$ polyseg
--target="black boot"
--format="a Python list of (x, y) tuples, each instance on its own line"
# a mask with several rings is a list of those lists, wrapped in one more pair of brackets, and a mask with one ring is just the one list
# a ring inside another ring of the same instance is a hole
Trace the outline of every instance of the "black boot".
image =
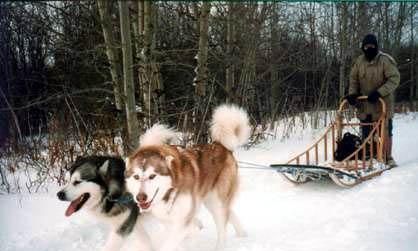
[(386, 139), (386, 157), (387, 155), (386, 163), (389, 167), (393, 168), (398, 166), (392, 155), (392, 137), (390, 136), (389, 135)]

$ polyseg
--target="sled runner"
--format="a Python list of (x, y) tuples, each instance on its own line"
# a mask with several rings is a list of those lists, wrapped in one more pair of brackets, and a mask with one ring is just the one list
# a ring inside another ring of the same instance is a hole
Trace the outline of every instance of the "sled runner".
[[(386, 144), (385, 140), (386, 106), (384, 101), (380, 97), (381, 114), (377, 121), (368, 123), (351, 122), (344, 120), (344, 113), (348, 111), (347, 106), (347, 101), (343, 99), (337, 112), (336, 120), (332, 122), (323, 135), (311, 146), (308, 149), (291, 159), (285, 164), (272, 164), (271, 167), (274, 168), (288, 180), (294, 183), (299, 184), (328, 177), (339, 186), (344, 187), (351, 187), (363, 181), (371, 178), (380, 174), (391, 167), (386, 164)], [(346, 132), (343, 137), (343, 132), (355, 127), (361, 126), (370, 126), (370, 132), (362, 141), (359, 137)], [(367, 96), (362, 96), (357, 99), (363, 102), (367, 102)]]

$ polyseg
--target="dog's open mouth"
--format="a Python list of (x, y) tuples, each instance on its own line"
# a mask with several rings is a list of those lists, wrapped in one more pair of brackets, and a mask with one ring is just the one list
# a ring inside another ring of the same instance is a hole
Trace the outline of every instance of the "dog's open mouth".
[(79, 197), (71, 202), (67, 209), (65, 213), (65, 216), (70, 216), (74, 213), (81, 209), (82, 207), (89, 198), (90, 197), (89, 193), (84, 193)]
[(148, 202), (139, 203), (139, 207), (142, 209), (147, 209), (151, 206), (151, 202), (152, 201)]
[(147, 202), (138, 202), (138, 206), (142, 209), (147, 210), (151, 205), (157, 194), (158, 194), (159, 188), (157, 188), (157, 189), (153, 196), (151, 200)]

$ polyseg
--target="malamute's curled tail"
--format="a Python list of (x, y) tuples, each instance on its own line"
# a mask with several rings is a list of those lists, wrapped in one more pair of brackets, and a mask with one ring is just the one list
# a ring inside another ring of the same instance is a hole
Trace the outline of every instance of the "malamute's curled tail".
[(250, 128), (248, 116), (245, 110), (235, 105), (224, 104), (216, 108), (213, 113), (210, 129), (211, 136), (212, 140), (221, 143), (223, 146), (232, 151), (236, 148), (246, 143), (249, 138), (251, 134), (251, 128)]
[(166, 125), (156, 123), (149, 129), (140, 137), (140, 147), (155, 145), (160, 145), (173, 143), (173, 142), (177, 141), (178, 137), (177, 132)]

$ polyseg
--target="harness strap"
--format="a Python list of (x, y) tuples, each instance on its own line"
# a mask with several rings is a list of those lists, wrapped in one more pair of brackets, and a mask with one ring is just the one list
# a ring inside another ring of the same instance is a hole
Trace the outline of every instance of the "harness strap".
[(133, 201), (133, 196), (129, 193), (125, 193), (127, 194), (122, 195), (117, 198), (113, 199), (109, 198), (107, 199), (112, 202), (121, 204), (126, 205), (128, 205), (132, 203)]

